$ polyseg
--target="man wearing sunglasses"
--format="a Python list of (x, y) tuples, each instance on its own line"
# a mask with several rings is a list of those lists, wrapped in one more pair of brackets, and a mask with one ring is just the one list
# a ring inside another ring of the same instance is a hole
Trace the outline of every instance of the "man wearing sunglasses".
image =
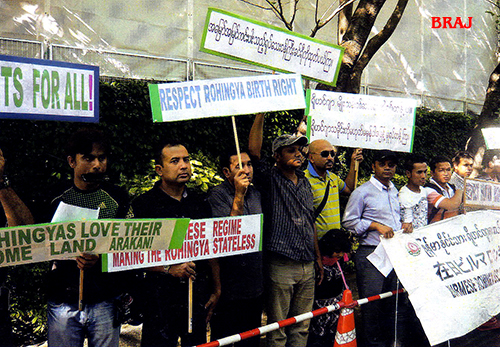
[(363, 160), (362, 149), (355, 149), (351, 157), (350, 169), (345, 182), (332, 172), (337, 154), (337, 148), (333, 146), (326, 140), (320, 139), (310, 143), (308, 156), (309, 162), (308, 167), (305, 172), (306, 177), (311, 184), (314, 198), (314, 207), (316, 219), (315, 223), (319, 240), (326, 232), (332, 229), (340, 229), (340, 215), (339, 194), (348, 195), (355, 189), (355, 163)]

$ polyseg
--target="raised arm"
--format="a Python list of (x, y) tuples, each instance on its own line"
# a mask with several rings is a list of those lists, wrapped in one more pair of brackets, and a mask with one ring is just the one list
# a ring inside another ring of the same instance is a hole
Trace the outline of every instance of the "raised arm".
[(34, 219), (31, 213), (27, 207), (22, 201), (11, 187), (6, 187), (6, 183), (3, 176), (5, 165), (5, 159), (1, 150), (0, 151), (0, 202), (4, 210), (7, 220), (8, 227), (14, 226), (30, 224), (34, 224)]
[[(356, 187), (355, 188), (355, 183), (356, 169), (355, 171), (356, 162), (360, 162), (363, 160), (362, 149), (358, 148), (353, 151), (353, 153), (351, 157), (350, 168), (347, 176), (345, 180), (345, 184), (346, 184), (345, 188), (343, 189), (341, 193), (345, 195), (349, 195)], [(359, 166), (358, 169), (359, 171)]]
[(258, 158), (259, 160), (261, 157), (261, 151), (263, 139), (264, 115), (264, 114), (260, 113), (256, 114), (254, 122), (250, 131), (249, 138), (249, 144), (248, 149), (250, 155)]
[(231, 209), (230, 216), (236, 216), (243, 215), (244, 211), (244, 201), (247, 190), (251, 182), (244, 170), (239, 170), (237, 174), (235, 175), (234, 180), (235, 194), (232, 205)]

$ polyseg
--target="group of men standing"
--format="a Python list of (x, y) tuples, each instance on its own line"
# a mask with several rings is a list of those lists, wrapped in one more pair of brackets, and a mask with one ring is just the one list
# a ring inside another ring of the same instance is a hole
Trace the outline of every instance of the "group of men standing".
[[(350, 195), (341, 224), (359, 239), (359, 247), (355, 255), (357, 281), (360, 298), (397, 288), (397, 278), (394, 271), (385, 278), (367, 258), (380, 242), (380, 237), (393, 237), (395, 231), (402, 229), (407, 232), (432, 222), (460, 213), (462, 206), (463, 178), (471, 174), (473, 159), (466, 153), (459, 153), (453, 162), (456, 170), (451, 174), (451, 160), (439, 157), (428, 162), (433, 178), (426, 184), (427, 159), (411, 154), (404, 166), (409, 183), (398, 192), (392, 182), (398, 163), (397, 154), (386, 150), (375, 152), (372, 167), (374, 175), (360, 187), (355, 187), (355, 165), (364, 159), (361, 150), (355, 150), (351, 158), (350, 169), (345, 182), (332, 172), (338, 150), (326, 140), (313, 141), (305, 154), (308, 138), (299, 134), (278, 136), (272, 143), (273, 163), (261, 157), (265, 115), (257, 114), (250, 132), (248, 150), (241, 153), (241, 163), (236, 153), (228, 152), (220, 157), (225, 180), (206, 197), (188, 189), (186, 185), (192, 174), (189, 153), (185, 146), (173, 140), (166, 140), (157, 147), (155, 169), (160, 179), (153, 188), (130, 203), (126, 194), (106, 181), (109, 146), (103, 134), (96, 130), (84, 129), (74, 133), (68, 145), (67, 160), (74, 173), (72, 184), (52, 201), (53, 212), (61, 201), (67, 204), (98, 210), (99, 218), (186, 218), (196, 219), (264, 213), (263, 252), (147, 269), (144, 273), (102, 273), (99, 256), (82, 254), (75, 260), (54, 261), (50, 275), (48, 314), (49, 346), (82, 346), (84, 338), (88, 338), (89, 346), (118, 346), (120, 320), (116, 314), (117, 297), (133, 282), (139, 280), (143, 289), (140, 301), (143, 314), (142, 346), (176, 346), (180, 337), (183, 346), (200, 344), (206, 341), (206, 323), (211, 320), (212, 340), (254, 328), (260, 325), (262, 311), (265, 306), (269, 324), (312, 310), (315, 286), (323, 281), (323, 265), (317, 239), (333, 229), (341, 229), (340, 194)], [(366, 346), (389, 346), (394, 336), (387, 332), (393, 331), (394, 308), (379, 302), (363, 306), (362, 313)], [(267, 334), (267, 346), (307, 346), (309, 324), (308, 320)], [(188, 279), (194, 280), (192, 333), (187, 331)], [(83, 309), (78, 308), (79, 270), (84, 270)], [(18, 222), (33, 223), (32, 218), (24, 208), (24, 216)], [(259, 346), (258, 338), (253, 338), (239, 345)], [(307, 169), (302, 171), (305, 155), (310, 160)], [(7, 191), (0, 186), (0, 200)], [(456, 186), (449, 183), (452, 178)]]

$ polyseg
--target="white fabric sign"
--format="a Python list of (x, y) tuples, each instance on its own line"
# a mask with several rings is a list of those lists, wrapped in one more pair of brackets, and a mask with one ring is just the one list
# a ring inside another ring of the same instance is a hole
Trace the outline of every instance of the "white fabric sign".
[(486, 322), (490, 318), (500, 312), (500, 215), (489, 211), (477, 211), (461, 215), (417, 229), (411, 234), (400, 233), (391, 239), (380, 239), (400, 280), (407, 291), (411, 302), (429, 340), (432, 345), (464, 335)]
[(209, 117), (237, 115), (305, 108), (305, 99), (301, 76), (297, 74), (280, 74), (278, 75), (264, 75), (260, 76), (205, 80), (186, 82), (149, 85), (153, 118), (154, 122), (176, 121)]
[(316, 90), (307, 90), (308, 116), (308, 136), (311, 141), (318, 139), (326, 139), (334, 145), (357, 148), (358, 147), (372, 149), (388, 149), (403, 152), (412, 152), (415, 118), (417, 101), (412, 99), (369, 96), (365, 95), (331, 92)]
[(208, 12), (200, 50), (206, 52), (285, 72), (294, 72), (325, 83), (335, 85), (344, 49), (333, 44), (315, 39), (278, 27), (246, 18), (221, 10), (210, 8)]
[(103, 271), (114, 272), (126, 270), (183, 263), (190, 261), (215, 258), (262, 251), (262, 214), (244, 216), (191, 220), (181, 249), (172, 249), (157, 251), (131, 252), (102, 255), (107, 259), (102, 263), (107, 263), (106, 269), (103, 266)]

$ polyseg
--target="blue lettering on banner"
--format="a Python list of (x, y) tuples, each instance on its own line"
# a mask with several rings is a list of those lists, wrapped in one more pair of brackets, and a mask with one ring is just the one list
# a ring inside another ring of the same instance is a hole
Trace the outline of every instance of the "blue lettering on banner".
[(222, 101), (237, 100), (246, 99), (245, 91), (242, 82), (227, 82), (225, 83), (213, 83), (208, 85), (204, 85), (203, 89), (204, 89), (205, 102), (208, 103)]
[(161, 108), (162, 111), (170, 111), (195, 108), (202, 108), (201, 99), (201, 94), (200, 96), (201, 88), (198, 84), (194, 86), (189, 86), (169, 88), (163, 88), (159, 89), (159, 93)]
[(203, 108), (203, 105), (212, 103), (248, 99), (268, 98), (279, 97), (286, 97), (298, 94), (296, 78), (286, 78), (280, 77), (275, 79), (254, 80), (245, 82), (239, 81), (216, 82), (200, 85), (185, 86), (159, 87), (158, 91), (161, 111), (176, 111)]

